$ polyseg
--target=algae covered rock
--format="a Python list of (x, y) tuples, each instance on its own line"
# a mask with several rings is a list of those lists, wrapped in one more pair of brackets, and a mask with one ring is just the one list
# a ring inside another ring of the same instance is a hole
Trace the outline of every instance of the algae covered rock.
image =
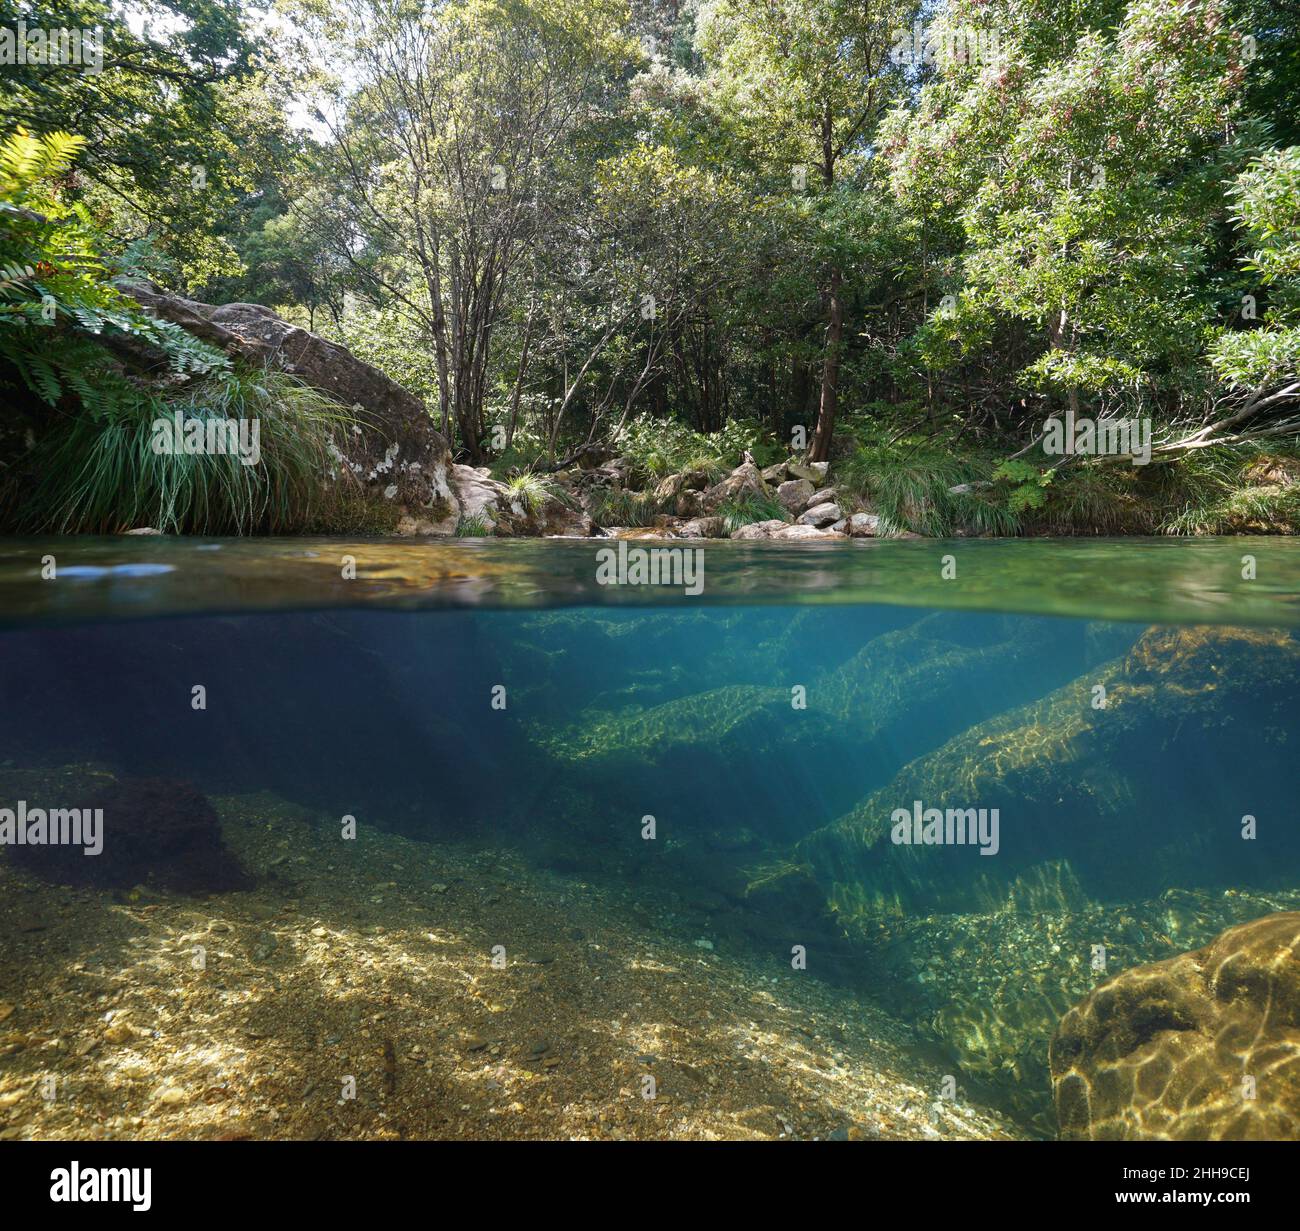
[(1230, 928), (1202, 949), (1129, 970), (1103, 984), (1064, 1016), (1050, 1046), (1050, 1064), (1061, 1137), (1069, 1139), (1292, 1139), (1300, 1134), (1300, 912), (1281, 912)]
[[(1131, 900), (1152, 896), (1173, 885), (1203, 882), (1208, 873), (1220, 883), (1280, 884), (1300, 866), (1300, 835), (1276, 821), (1290, 813), (1294, 781), (1288, 750), (1300, 736), (1300, 643), (1282, 632), (1227, 628), (1153, 628), (1143, 634), (1124, 657), (1092, 670), (1047, 696), (974, 726), (908, 765), (844, 817), (806, 838), (796, 856), (815, 867), (841, 911), (856, 914), (998, 909), (1024, 895), (1039, 908), (1054, 904), (1037, 891), (1060, 881), (1051, 866), (1064, 859), (1086, 896), (1100, 900)], [(927, 809), (997, 813), (997, 850), (986, 859), (968, 845), (893, 842), (893, 815), (920, 802)], [(1255, 766), (1249, 798), (1226, 794), (1219, 767), (1240, 758)], [(1244, 840), (1244, 818), (1274, 818), (1253, 840)]]

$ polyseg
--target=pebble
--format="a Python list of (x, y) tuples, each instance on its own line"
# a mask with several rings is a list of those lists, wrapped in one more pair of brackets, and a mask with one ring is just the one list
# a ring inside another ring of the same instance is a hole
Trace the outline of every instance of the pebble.
[(104, 1038), (110, 1043), (124, 1043), (134, 1040), (135, 1032), (126, 1020), (118, 1020), (108, 1026), (104, 1032)]

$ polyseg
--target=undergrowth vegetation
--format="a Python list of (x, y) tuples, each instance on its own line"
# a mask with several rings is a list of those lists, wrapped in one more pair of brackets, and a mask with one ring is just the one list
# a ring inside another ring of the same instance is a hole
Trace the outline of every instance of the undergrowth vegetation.
[[(84, 141), (61, 133), (37, 137), (19, 129), (0, 144), (0, 394), (27, 422), (28, 448), (5, 472), (0, 490), (0, 517), (13, 528), (30, 532), (105, 533), (146, 526), (163, 532), (220, 534), (287, 533), (348, 520), (358, 503), (355, 479), (334, 461), (331, 436), (356, 424), (356, 415), (286, 373), (243, 365), (171, 323), (154, 319), (112, 284), (114, 275), (132, 272), (103, 258), (104, 242), (82, 204), (65, 204), (60, 186)], [(257, 461), (250, 465), (236, 452), (187, 451), (182, 447), (158, 447), (157, 424), (179, 416), (185, 422), (256, 432)]]

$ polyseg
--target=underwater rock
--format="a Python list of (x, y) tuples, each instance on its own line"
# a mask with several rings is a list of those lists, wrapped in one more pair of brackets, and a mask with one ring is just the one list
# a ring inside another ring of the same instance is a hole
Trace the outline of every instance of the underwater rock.
[[(871, 625), (847, 612), (820, 619), (817, 642), (808, 641), (809, 617), (739, 616), (710, 629), (686, 613), (675, 618), (676, 636), (665, 636), (666, 624), (603, 617), (538, 617), (551, 632), (546, 645), (583, 657), (585, 680), (605, 685), (600, 695), (572, 698), (551, 717), (546, 695), (528, 695), (529, 734), (545, 757), (536, 783), (564, 783), (588, 798), (560, 828), (566, 834), (594, 832), (610, 817), (609, 800), (625, 801), (628, 815), (670, 818), (675, 834), (701, 834), (715, 818), (739, 814), (770, 843), (791, 843), (848, 809), (867, 791), (889, 781), (902, 765), (961, 730), (1079, 672), (1097, 649), (1086, 624), (1044, 623), (1027, 628), (1013, 619), (989, 618), (972, 624), (955, 613), (935, 613), (897, 628), (907, 612), (884, 613)], [(1138, 631), (1131, 627), (1107, 634), (1106, 658), (1132, 641)], [(1045, 675), (1030, 677), (1015, 668), (1028, 653), (1051, 665)], [(737, 682), (700, 691), (698, 685), (706, 662), (716, 677)], [(637, 637), (647, 628), (658, 629), (654, 641), (641, 645)], [(733, 664), (724, 675), (717, 666), (721, 658)], [(715, 856), (717, 875), (731, 874)]]
[[(1275, 821), (1292, 813), (1293, 773), (1285, 752), (1300, 736), (1300, 644), (1282, 632), (1223, 628), (1151, 628), (1124, 654), (1040, 699), (982, 722), (915, 760), (846, 816), (797, 843), (788, 857), (813, 871), (837, 920), (867, 955), (888, 957), (897, 1012), (921, 1020), (972, 1077), (1004, 1088), (1017, 1115), (1038, 1119), (1048, 1092), (1046, 1046), (1062, 1013), (1089, 989), (1088, 946), (1104, 943), (1109, 969), (1165, 956), (1174, 929), (1166, 899), (1181, 886), (1289, 887), (1300, 869), (1300, 835)], [(927, 809), (998, 812), (997, 854), (986, 858), (975, 845), (894, 843), (893, 810), (913, 812), (918, 800)], [(1248, 800), (1225, 790), (1221, 766), (1237, 761), (1254, 767)], [(1225, 925), (1238, 898), (1221, 896), (1219, 922), (1182, 935), (1184, 944), (1202, 943)], [(1242, 840), (1245, 814), (1275, 818), (1255, 840)], [(1139, 912), (1132, 903), (1156, 903)]]
[(102, 851), (90, 855), (82, 845), (16, 845), (10, 848), (10, 858), (43, 878), (63, 884), (125, 889), (146, 884), (184, 893), (222, 892), (250, 887), (252, 879), (224, 843), (219, 819), (206, 797), (189, 783), (164, 779), (130, 778), (116, 781), (95, 795), (84, 807), (102, 811)]
[[(1084, 893), (1098, 901), (1147, 898), (1215, 868), (1223, 884), (1280, 884), (1300, 866), (1300, 836), (1273, 825), (1264, 841), (1242, 841), (1243, 815), (1289, 814), (1294, 785), (1286, 750), (1300, 738), (1300, 643), (1282, 632), (1229, 628), (1152, 628), (1125, 655), (1044, 697), (971, 728), (906, 767), (844, 817), (804, 839), (794, 858), (815, 868), (837, 909), (847, 916), (997, 909), (1008, 904), (1043, 908), (1073, 904), (1053, 897), (1054, 861), (1067, 860)], [(929, 809), (998, 813), (997, 857), (984, 858), (969, 844), (893, 842), (894, 810), (913, 809), (918, 801)], [(1225, 798), (1218, 766), (1239, 757), (1256, 765), (1250, 799)]]
[(1160, 962), (1131, 969), (1106, 982), (1064, 1016), (1050, 1046), (1050, 1068), (1062, 1139), (1155, 1139), (1199, 1140), (1294, 1139), (1300, 1132), (1300, 912), (1282, 912), (1230, 928), (1204, 948)]

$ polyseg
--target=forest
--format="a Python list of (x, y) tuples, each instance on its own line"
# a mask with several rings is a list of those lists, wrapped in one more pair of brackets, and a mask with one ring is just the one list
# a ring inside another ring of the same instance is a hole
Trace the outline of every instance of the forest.
[[(369, 429), (370, 406), (345, 402), (283, 366), (233, 354), (149, 307), (132, 288), (201, 305), (252, 304), (342, 347), (416, 397), (455, 461), (529, 506), (581, 498), (594, 526), (658, 526), (686, 487), (720, 483), (739, 464), (813, 466), (812, 487), (830, 473), (842, 507), (868, 509), (891, 530), (931, 535), (1294, 533), (1300, 525), (1300, 5), (1294, 0), (658, 0), (60, 0), (58, 5), (1, 0), (0, 78), (0, 526), (21, 532), (367, 533), (389, 528), (383, 482), (339, 463), (339, 441)], [(156, 422), (175, 415), (257, 422), (261, 460), (151, 448)], [(789, 515), (762, 482), (726, 490), (726, 529)], [(1145, 448), (1097, 448), (1131, 426)], [(604, 484), (574, 484), (572, 475), (604, 466)], [(455, 532), (483, 533), (483, 520), (462, 514)]]

